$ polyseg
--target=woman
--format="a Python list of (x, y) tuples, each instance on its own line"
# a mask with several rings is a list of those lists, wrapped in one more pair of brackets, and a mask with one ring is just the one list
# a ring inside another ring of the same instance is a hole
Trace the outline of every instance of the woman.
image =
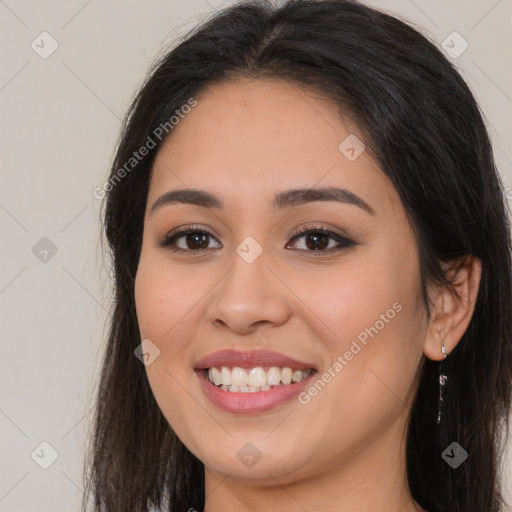
[(350, 0), (289, 1), (278, 7), (263, 1), (234, 5), (198, 27), (157, 63), (128, 113), (106, 190), (105, 228), (114, 266), (115, 304), (99, 390), (88, 487), (96, 511), (199, 510), (271, 510), (481, 512), (505, 510), (498, 475), (503, 441), (507, 438), (512, 376), (512, 309), (510, 233), (503, 192), (481, 113), (465, 82), (439, 50), (415, 30), (395, 18)]

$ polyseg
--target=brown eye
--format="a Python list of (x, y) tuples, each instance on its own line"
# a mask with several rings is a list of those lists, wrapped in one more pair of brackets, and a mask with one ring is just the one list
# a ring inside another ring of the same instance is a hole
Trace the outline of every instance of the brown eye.
[(182, 235), (186, 242), (187, 248), (192, 250), (199, 249), (204, 249), (208, 248), (208, 234), (204, 233), (191, 233), (186, 235)]
[[(301, 229), (292, 237), (292, 242), (299, 239), (303, 238), (305, 243), (305, 249), (298, 249), (308, 252), (326, 252), (328, 253), (335, 252), (342, 249), (356, 245), (353, 241), (336, 233), (321, 227), (310, 227)], [(329, 243), (333, 241), (338, 243), (333, 246), (329, 247)]]
[(317, 250), (326, 249), (329, 245), (329, 241), (333, 239), (328, 235), (324, 233), (314, 232), (309, 233), (301, 236), (301, 238), (304, 238), (305, 244), (308, 249), (313, 250)]
[[(213, 235), (206, 231), (189, 227), (176, 230), (170, 234), (162, 241), (161, 246), (177, 252), (181, 251), (186, 252), (203, 251), (209, 249), (209, 238), (213, 238)], [(182, 239), (184, 240), (179, 245), (177, 242)]]
[[(298, 230), (292, 237), (291, 242), (294, 242), (300, 239), (304, 239), (305, 244), (304, 248), (299, 248), (298, 251), (315, 253), (319, 254), (336, 252), (343, 249), (356, 245), (356, 243), (349, 239), (334, 232), (321, 227), (310, 227)], [(209, 245), (210, 239), (216, 240), (211, 233), (205, 230), (192, 227), (187, 227), (183, 228), (179, 228), (171, 233), (162, 241), (160, 245), (174, 252), (203, 252), (212, 248)], [(292, 248), (289, 243), (285, 248)]]

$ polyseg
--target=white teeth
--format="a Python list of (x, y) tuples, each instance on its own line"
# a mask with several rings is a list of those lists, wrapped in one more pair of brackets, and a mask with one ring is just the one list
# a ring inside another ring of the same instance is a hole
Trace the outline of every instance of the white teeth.
[(214, 367), (209, 369), (209, 380), (218, 386), (218, 385), (222, 384), (222, 382), (221, 373), (217, 370), (218, 369)]
[(233, 386), (242, 387), (246, 386), (248, 382), (248, 379), (247, 372), (243, 369), (239, 367), (234, 367), (231, 374), (231, 381)]
[(267, 373), (267, 384), (270, 385), (279, 385), (281, 378), (281, 370), (277, 367), (270, 367)]
[(262, 367), (257, 367), (250, 370), (248, 376), (248, 382), (249, 386), (254, 387), (261, 387), (267, 383), (267, 377), (266, 373)]
[(232, 384), (231, 379), (231, 372), (228, 368), (224, 367), (222, 367), (221, 372), (221, 381), (222, 385), (228, 386)]
[(267, 372), (261, 367), (257, 367), (247, 370), (240, 367), (235, 367), (231, 368), (222, 366), (220, 370), (214, 366), (207, 371), (208, 380), (225, 391), (249, 393), (269, 390), (276, 386), (285, 385), (300, 382), (309, 375), (312, 371), (311, 369), (303, 370), (293, 370), (288, 367), (270, 367)]
[(303, 372), (299, 370), (295, 370), (292, 374), (292, 381), (295, 382), (300, 382), (303, 378)]
[(283, 384), (287, 385), (291, 383), (293, 373), (291, 369), (286, 367), (281, 370), (281, 380), (283, 383)]

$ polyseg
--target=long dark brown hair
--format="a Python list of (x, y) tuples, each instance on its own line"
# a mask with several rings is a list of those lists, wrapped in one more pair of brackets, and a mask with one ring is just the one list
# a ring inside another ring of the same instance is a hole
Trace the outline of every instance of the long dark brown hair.
[[(482, 114), (470, 90), (452, 64), (432, 42), (404, 22), (352, 0), (289, 0), (277, 6), (265, 0), (239, 3), (212, 15), (176, 44), (156, 62), (126, 115), (109, 178), (102, 219), (113, 263), (114, 299), (107, 344), (98, 389), (94, 427), (87, 466), (85, 509), (87, 497), (96, 511), (123, 512), (204, 510), (204, 466), (177, 438), (157, 405), (141, 362), (134, 355), (134, 350), (141, 342), (134, 302), (134, 282), (141, 248), (144, 216), (153, 161), (165, 137), (155, 137), (155, 128), (167, 125), (164, 135), (171, 136), (170, 117), (211, 84), (243, 77), (282, 79), (314, 90), (353, 117), (364, 136), (366, 147), (396, 188), (415, 232), (420, 256), (422, 290), (427, 315), (429, 311), (427, 284), (448, 282), (440, 264), (469, 254), (482, 260), (482, 276), (474, 314), (466, 333), (444, 363), (448, 377), (440, 427), (436, 423), (440, 363), (424, 358), (419, 370), (419, 384), (410, 417), (407, 441), (407, 478), (414, 499), (429, 512), (504, 512), (499, 468), (510, 425), (512, 370), (512, 272), (509, 214)], [(455, 470), (440, 455), (455, 440), (470, 454), (467, 460)], [(156, 143), (147, 156), (127, 167), (134, 152), (148, 143), (148, 136)]]

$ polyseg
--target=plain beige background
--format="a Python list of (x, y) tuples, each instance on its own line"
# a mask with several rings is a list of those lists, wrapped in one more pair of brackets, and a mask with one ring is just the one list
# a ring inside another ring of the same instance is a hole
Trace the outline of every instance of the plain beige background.
[[(0, 380), (0, 511), (78, 511), (83, 487), (82, 469), (93, 387), (98, 372), (109, 302), (109, 282), (107, 266), (101, 264), (99, 212), (100, 203), (92, 193), (105, 179), (122, 118), (132, 97), (144, 78), (147, 68), (163, 47), (215, 10), (234, 2), (209, 0), (124, 1), (104, 0), (56, 1), (0, 0), (1, 46), (0, 90), (1, 128), (0, 220), (2, 231), (0, 279), (1, 339)], [(458, 58), (452, 58), (475, 94), (486, 117), (496, 153), (496, 159), (512, 202), (512, 106), (511, 37), (512, 0), (367, 0), (369, 4), (395, 14), (412, 23), (439, 45), (454, 31), (458, 32), (469, 46)], [(511, 462), (506, 467), (507, 488), (512, 496)], [(58, 48), (44, 59), (41, 55), (51, 50), (56, 43)], [(464, 42), (457, 38), (456, 48), (462, 49)]]

